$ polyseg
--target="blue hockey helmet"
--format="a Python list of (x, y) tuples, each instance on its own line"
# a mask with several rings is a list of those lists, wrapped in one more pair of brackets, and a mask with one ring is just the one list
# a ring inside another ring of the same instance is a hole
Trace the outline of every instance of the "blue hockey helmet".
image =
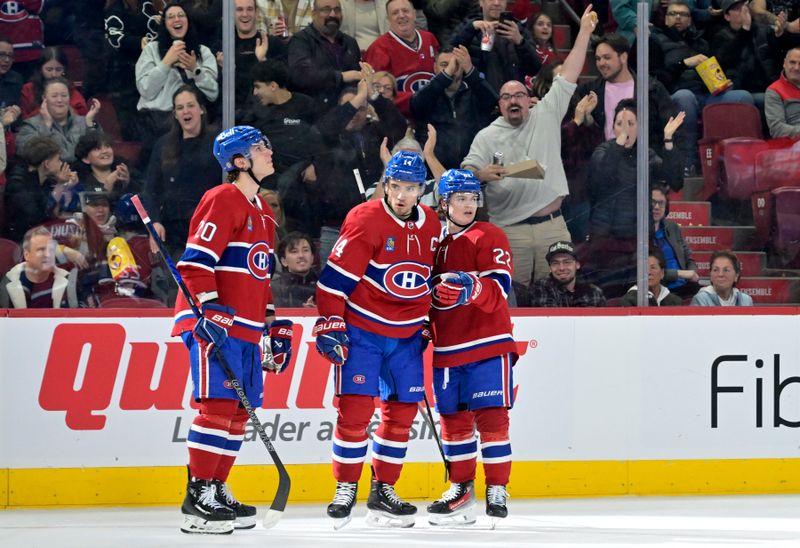
[(128, 193), (121, 196), (115, 203), (113, 213), (117, 220), (117, 223), (122, 226), (131, 225), (138, 225), (142, 223), (137, 211), (132, 201), (134, 194)]
[(480, 182), (474, 174), (474, 173), (468, 170), (456, 169), (449, 169), (443, 173), (438, 183), (437, 190), (439, 197), (447, 202), (452, 194), (461, 192), (478, 194), (480, 202), (481, 190)]
[(234, 126), (220, 133), (215, 139), (213, 150), (214, 155), (222, 167), (224, 171), (229, 172), (237, 169), (233, 163), (234, 157), (238, 155), (248, 159), (251, 157), (250, 151), (250, 147), (257, 144), (263, 144), (271, 149), (270, 142), (262, 132), (255, 128), (250, 126)]
[(384, 182), (391, 178), (401, 181), (417, 183), (421, 185), (425, 184), (427, 177), (427, 169), (424, 161), (418, 153), (402, 150), (394, 154), (387, 164), (384, 177)]

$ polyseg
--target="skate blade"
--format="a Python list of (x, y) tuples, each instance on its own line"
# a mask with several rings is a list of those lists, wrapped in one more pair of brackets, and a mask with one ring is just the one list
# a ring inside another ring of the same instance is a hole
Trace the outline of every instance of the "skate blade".
[(235, 519), (234, 524), (234, 529), (239, 530), (250, 529), (255, 527), (257, 521), (256, 516), (240, 516)]
[(189, 515), (184, 515), (184, 522), (181, 527), (181, 531), (188, 534), (231, 534), (234, 529), (234, 520), (222, 521), (209, 521), (197, 516)]
[(344, 527), (351, 521), (352, 517), (349, 515), (343, 518), (333, 518), (333, 527), (336, 532)]
[(409, 528), (414, 526), (415, 522), (415, 516), (413, 515), (400, 516), (391, 514), (378, 510), (373, 510), (369, 509), (367, 513), (366, 518), (366, 524), (371, 527), (390, 528)]
[(428, 514), (428, 523), (435, 526), (442, 526), (459, 527), (470, 526), (476, 523), (477, 519), (476, 514), (474, 509), (474, 506), (448, 514)]
[(490, 517), (490, 530), (494, 530), (497, 524), (501, 522), (501, 521), (506, 518), (496, 517)]
[(262, 525), (265, 529), (269, 529), (273, 527), (280, 521), (283, 516), (283, 512), (269, 508), (267, 511), (262, 521)]

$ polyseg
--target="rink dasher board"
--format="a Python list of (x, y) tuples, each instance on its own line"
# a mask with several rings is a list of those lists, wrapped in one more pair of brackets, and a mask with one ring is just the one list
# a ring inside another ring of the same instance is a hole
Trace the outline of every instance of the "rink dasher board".
[[(596, 311), (516, 311), (513, 320), (520, 358), (513, 371), (517, 401), (511, 413), (511, 436), (515, 462), (510, 489), (514, 496), (568, 496), (626, 494), (800, 492), (800, 471), (796, 428), (800, 425), (800, 357), (797, 308), (755, 308), (742, 315), (725, 310), (680, 309), (684, 316), (631, 309)], [(185, 437), (194, 414), (185, 350), (178, 339), (168, 337), (172, 321), (165, 311), (114, 311), (39, 312), (3, 311), (0, 321), (0, 417), (0, 505), (15, 507), (57, 504), (169, 504), (180, 499), (185, 480)], [(330, 495), (330, 436), (335, 415), (331, 368), (313, 350), (313, 314), (287, 310), (297, 324), (293, 363), (283, 375), (267, 379), (265, 404), (258, 414), (294, 478), (293, 501), (325, 500)], [(407, 496), (424, 498), (439, 493), (443, 485), (441, 463), (429, 430), (418, 415), (408, 450), (407, 464), (398, 489)], [(249, 500), (270, 500), (277, 479), (263, 446), (250, 427), (231, 481), (253, 491)]]

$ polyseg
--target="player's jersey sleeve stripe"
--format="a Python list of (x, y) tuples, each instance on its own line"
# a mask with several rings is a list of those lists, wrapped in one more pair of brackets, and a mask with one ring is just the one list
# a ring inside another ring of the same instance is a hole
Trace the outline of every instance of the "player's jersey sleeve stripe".
[(322, 288), (330, 293), (346, 298), (354, 291), (359, 280), (348, 273), (329, 262), (321, 275), (318, 285)]
[(346, 270), (339, 265), (329, 261), (326, 265), (328, 267), (335, 271), (342, 276), (349, 278), (356, 282), (359, 282), (360, 277)]
[(210, 256), (215, 262), (219, 261), (219, 256), (212, 250), (207, 247), (194, 243), (187, 243), (184, 255), (186, 255), (186, 253), (191, 251), (196, 253)]
[(505, 297), (507, 297), (511, 290), (512, 286), (512, 279), (506, 270), (498, 270), (496, 271), (491, 271), (488, 273), (482, 272), (481, 277), (487, 278), (493, 280), (498, 283), (499, 286)]
[(348, 295), (341, 291), (336, 290), (329, 287), (318, 281), (317, 288), (325, 292), (336, 296), (345, 299)]

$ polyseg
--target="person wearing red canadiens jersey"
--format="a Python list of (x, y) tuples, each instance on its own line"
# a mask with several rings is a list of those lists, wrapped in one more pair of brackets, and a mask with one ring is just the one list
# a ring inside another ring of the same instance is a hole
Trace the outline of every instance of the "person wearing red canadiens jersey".
[(189, 349), (194, 398), (199, 404), (199, 415), (194, 419), (187, 438), (189, 456), (187, 493), (182, 506), (183, 532), (223, 534), (255, 526), (256, 507), (237, 502), (226, 481), (242, 443), (248, 417), (216, 356), (219, 349), (240, 383), (253, 408), (260, 407), (263, 397), (262, 368), (279, 373), (290, 363), (291, 355), (292, 321), (275, 319), (269, 279), (274, 265), (275, 223), (272, 209), (258, 194), (260, 180), (273, 172), (271, 146), (262, 132), (248, 126), (236, 126), (218, 134), (214, 144), (214, 155), (228, 174), (227, 183), (214, 187), (204, 194), (191, 219), (188, 242), (177, 268), (203, 315), (197, 319), (181, 293), (176, 303), (173, 335), (180, 335)]
[(334, 375), (339, 407), (333, 443), (333, 474), (337, 481), (336, 493), (327, 510), (337, 530), (347, 523), (356, 500), (357, 484), (368, 449), (367, 427), (375, 410), (374, 397), (380, 397), (381, 422), (373, 436), (372, 451), (373, 476), (368, 502), (367, 524), (375, 526), (413, 527), (416, 507), (400, 499), (394, 490), (405, 456), (411, 426), (424, 392), (422, 354), (427, 342), (421, 333), (430, 305), (431, 265), (441, 226), (434, 210), (419, 203), (426, 180), (426, 168), (421, 155), (400, 150), (387, 163), (383, 179), (384, 199), (359, 204), (348, 213), (337, 241), (318, 282), (317, 303), (320, 314), (314, 329), (317, 351), (335, 365)]
[(471, 524), (476, 522), (474, 484), (479, 443), (473, 433), (476, 429), (480, 436), (480, 448), (486, 480), (486, 514), (494, 520), (507, 517), (506, 490), (511, 468), (511, 453), (508, 410), (513, 406), (512, 367), (517, 358), (509, 311), (506, 299), (511, 288), (513, 270), (508, 240), (504, 232), (491, 223), (474, 221), (482, 197), (479, 181), (471, 171), (450, 169), (443, 174), (438, 185), (441, 209), (445, 212), (447, 224), (435, 256), (433, 298), (430, 317), (433, 333), (433, 381), (437, 408), (441, 418), (443, 449), (449, 465), (451, 484), (449, 490), (427, 508), (429, 522), (434, 525)]

